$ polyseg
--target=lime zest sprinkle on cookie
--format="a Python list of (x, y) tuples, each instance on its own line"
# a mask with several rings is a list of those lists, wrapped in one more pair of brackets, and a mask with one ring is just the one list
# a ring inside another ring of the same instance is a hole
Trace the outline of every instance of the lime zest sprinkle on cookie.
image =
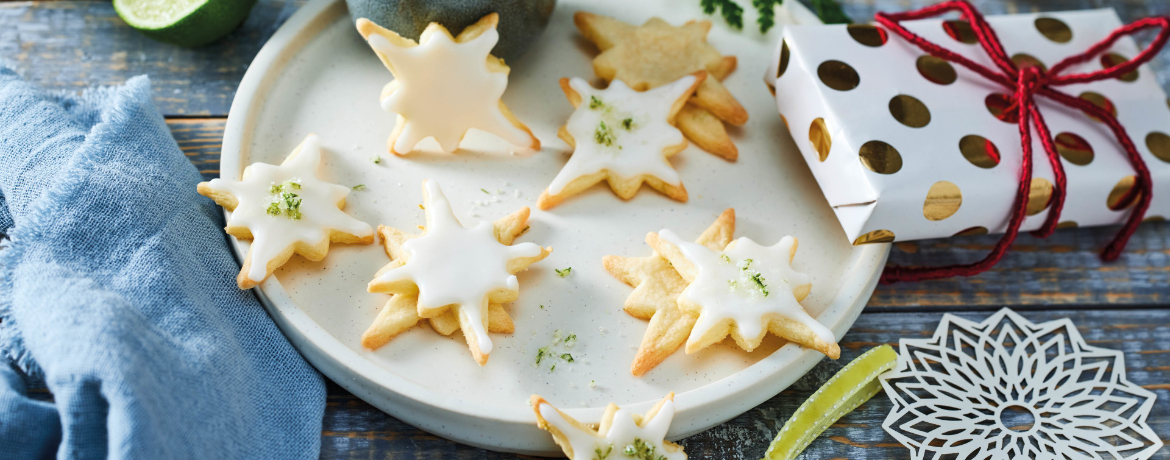
[(590, 96), (590, 100), (589, 109), (596, 109), (605, 107), (605, 104), (599, 99), (595, 96)]
[(624, 446), (623, 453), (625, 456), (639, 460), (664, 460), (667, 458), (663, 455), (656, 455), (654, 446), (644, 441), (640, 438), (635, 438), (633, 444)]
[(370, 158), (370, 161), (375, 164), (379, 164), (381, 163), (381, 159), (380, 156), (376, 155), (375, 155)]
[(568, 267), (564, 269), (554, 269), (556, 273), (559, 277), (564, 278), (568, 276), (571, 272), (572, 268)]
[(266, 209), (266, 214), (273, 216), (285, 215), (292, 220), (299, 220), (303, 217), (300, 208), (302, 201), (298, 194), (286, 190), (301, 190), (301, 185), (299, 179), (291, 179), (279, 184), (272, 184), (269, 190), (271, 201)]
[(597, 447), (594, 452), (594, 456), (593, 460), (605, 460), (609, 457), (612, 452), (613, 448), (613, 444), (608, 444), (607, 448), (603, 451), (600, 447)]
[(616, 140), (616, 137), (610, 128), (606, 124), (604, 121), (600, 121), (598, 126), (594, 133), (594, 140), (599, 144), (611, 147)]
[(366, 188), (367, 187), (363, 184), (359, 184), (352, 186), (351, 189), (357, 191), (365, 190)]

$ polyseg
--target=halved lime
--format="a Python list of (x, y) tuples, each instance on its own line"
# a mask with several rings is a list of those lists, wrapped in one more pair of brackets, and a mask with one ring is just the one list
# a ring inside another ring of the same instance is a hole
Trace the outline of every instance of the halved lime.
[(207, 44), (228, 34), (246, 19), (256, 0), (113, 0), (114, 7), (120, 17), (132, 27), (151, 38), (160, 41), (187, 47), (195, 47)]

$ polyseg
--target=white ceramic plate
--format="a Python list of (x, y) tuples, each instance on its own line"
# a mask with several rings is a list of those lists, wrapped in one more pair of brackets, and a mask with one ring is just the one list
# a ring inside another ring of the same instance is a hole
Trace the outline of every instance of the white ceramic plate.
[[(519, 239), (555, 248), (551, 256), (520, 275), (521, 297), (508, 307), (517, 324), (514, 335), (493, 334), (495, 350), (483, 368), (473, 361), (460, 334), (445, 338), (423, 325), (404, 333), (377, 351), (363, 350), (358, 340), (388, 297), (365, 292), (368, 280), (388, 259), (380, 246), (334, 246), (326, 260), (315, 264), (296, 257), (261, 285), (258, 293), (283, 332), (311, 363), (352, 393), (410, 424), (460, 442), (491, 449), (536, 454), (559, 453), (549, 436), (537, 429), (527, 398), (538, 393), (582, 420), (596, 421), (609, 401), (643, 411), (668, 392), (675, 391), (678, 411), (669, 436), (676, 439), (715, 426), (765, 401), (809, 370), (823, 356), (771, 337), (754, 353), (744, 353), (728, 340), (692, 356), (679, 351), (642, 378), (634, 378), (628, 370), (647, 323), (625, 314), (621, 307), (631, 289), (605, 272), (600, 261), (607, 254), (642, 256), (651, 252), (642, 240), (647, 232), (669, 227), (689, 239), (697, 236), (726, 207), (737, 209), (737, 234), (770, 245), (788, 233), (801, 239), (794, 266), (812, 276), (813, 288), (804, 307), (841, 337), (872, 294), (889, 245), (850, 246), (778, 115), (762, 78), (779, 32), (732, 31), (717, 17), (709, 41), (724, 53), (738, 55), (739, 68), (725, 83), (749, 111), (750, 122), (731, 132), (740, 150), (740, 161), (731, 164), (692, 146), (672, 159), (691, 195), (688, 204), (675, 203), (647, 188), (627, 203), (600, 185), (548, 212), (533, 210), (530, 231)], [(698, 1), (561, 1), (540, 41), (512, 69), (505, 101), (545, 144), (542, 152), (514, 155), (491, 136), (472, 134), (458, 154), (423, 153), (400, 159), (385, 152), (395, 116), (381, 111), (377, 95), (392, 77), (357, 34), (341, 0), (314, 0), (292, 17), (261, 50), (242, 81), (229, 116), (223, 143), (222, 177), (235, 179), (253, 162), (279, 163), (309, 132), (320, 135), (325, 150), (322, 177), (335, 183), (367, 186), (351, 194), (345, 211), (371, 224), (385, 224), (408, 230), (424, 223), (420, 184), (426, 177), (440, 182), (465, 226), (501, 217), (522, 206), (530, 206), (567, 160), (568, 147), (554, 135), (572, 110), (558, 86), (560, 76), (593, 78), (590, 61), (596, 51), (572, 26), (572, 12), (583, 9), (637, 23), (657, 15), (675, 24), (702, 17)], [(549, 343), (557, 329), (578, 335), (573, 363), (560, 362), (555, 371), (534, 366), (536, 350)], [(813, 17), (795, 2), (776, 16), (781, 23)], [(556, 276), (553, 268), (573, 267), (567, 279)], [(472, 212), (474, 201), (496, 201)], [(247, 243), (236, 241), (237, 256), (246, 252)], [(382, 155), (381, 165), (371, 163), (372, 155)]]

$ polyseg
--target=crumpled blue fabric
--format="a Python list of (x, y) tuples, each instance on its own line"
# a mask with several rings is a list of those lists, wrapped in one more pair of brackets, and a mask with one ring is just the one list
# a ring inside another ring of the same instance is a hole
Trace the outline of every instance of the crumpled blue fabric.
[[(0, 231), (11, 239), (0, 243), (0, 453), (4, 459), (46, 458), (223, 459), (246, 458), (298, 459), (318, 457), (325, 397), (323, 379), (288, 343), (251, 292), (237, 289), (235, 279), (239, 266), (225, 243), (221, 210), (195, 191), (201, 175), (183, 155), (152, 101), (148, 77), (133, 77), (124, 86), (88, 90), (80, 96), (48, 95), (20, 79), (14, 71), (0, 66)], [(41, 381), (53, 397), (29, 397), (29, 381)]]

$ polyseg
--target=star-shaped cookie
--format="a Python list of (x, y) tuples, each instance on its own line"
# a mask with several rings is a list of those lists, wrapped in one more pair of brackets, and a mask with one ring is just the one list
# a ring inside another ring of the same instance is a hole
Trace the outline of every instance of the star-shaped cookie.
[(834, 359), (839, 358), (840, 350), (833, 333), (809, 315), (800, 303), (811, 291), (809, 276), (795, 271), (791, 266), (798, 245), (795, 238), (787, 236), (773, 246), (762, 246), (747, 238), (739, 238), (720, 248), (684, 241), (668, 229), (647, 235), (646, 242), (667, 260), (687, 285), (678, 296), (679, 309), (698, 316), (687, 340), (686, 353), (694, 353), (730, 335), (740, 347), (749, 352), (758, 347), (768, 332), (824, 354)]
[(652, 18), (639, 27), (608, 17), (580, 11), (574, 14), (575, 24), (584, 36), (598, 47), (601, 52), (593, 61), (594, 72), (606, 81), (620, 80), (637, 90), (643, 90), (667, 84), (689, 74), (704, 70), (712, 77), (704, 80), (678, 115), (677, 124), (685, 136), (701, 148), (728, 160), (736, 161), (738, 150), (726, 132), (723, 122), (738, 126), (744, 124), (748, 118), (747, 112), (721, 83), (738, 65), (734, 56), (723, 56), (705, 40), (712, 24), (708, 21), (691, 21), (677, 28), (658, 18)]
[(612, 404), (608, 405), (599, 424), (595, 428), (572, 418), (538, 395), (531, 396), (530, 403), (537, 417), (539, 427), (550, 432), (569, 460), (627, 459), (686, 460), (687, 456), (681, 446), (664, 440), (675, 413), (674, 394), (670, 393), (649, 410), (644, 417)]
[(520, 291), (515, 274), (547, 256), (552, 250), (532, 243), (510, 244), (526, 227), (529, 211), (526, 207), (492, 224), (482, 223), (473, 229), (464, 228), (455, 217), (451, 205), (436, 182), (428, 180), (423, 183), (427, 224), (422, 235), (413, 235), (385, 226), (379, 226), (387, 254), (393, 260), (378, 272), (368, 286), (368, 292), (394, 294), (362, 339), (363, 346), (371, 349), (383, 345), (395, 335), (412, 326), (421, 318), (427, 318), (437, 331), (446, 335), (461, 328), (476, 363), (484, 365), (493, 347), (487, 331), (511, 332), (514, 328), (510, 318), (499, 304), (516, 300)]
[(255, 287), (289, 259), (295, 253), (311, 261), (320, 261), (327, 255), (330, 242), (368, 244), (375, 240), (371, 226), (342, 212), (350, 187), (324, 182), (316, 176), (321, 160), (319, 138), (311, 133), (288, 156), (280, 166), (256, 162), (245, 169), (239, 181), (218, 178), (198, 184), (198, 192), (232, 212), (225, 229), (228, 234), (251, 242), (236, 282), (242, 290)]
[[(677, 297), (685, 288), (687, 283), (664, 257), (656, 252), (647, 257), (625, 257), (608, 255), (603, 258), (603, 265), (613, 276), (634, 288), (624, 304), (625, 311), (636, 318), (649, 320), (648, 326), (631, 367), (631, 374), (640, 376), (655, 367), (685, 343), (698, 316), (679, 308)], [(734, 209), (727, 209), (718, 218), (695, 242), (714, 249), (724, 247), (731, 242), (735, 224)]]
[(688, 197), (680, 177), (667, 160), (670, 156), (683, 150), (687, 145), (682, 133), (671, 124), (688, 98), (705, 78), (705, 72), (701, 71), (668, 84), (644, 91), (635, 91), (617, 79), (605, 89), (595, 89), (581, 78), (561, 79), (561, 86), (570, 102), (576, 109), (557, 134), (574, 149), (568, 162), (538, 199), (539, 208), (546, 210), (604, 180), (621, 199), (632, 199), (644, 182), (670, 198), (685, 202)]
[(454, 37), (439, 23), (430, 23), (416, 43), (363, 18), (356, 22), (358, 30), (395, 78), (383, 88), (380, 99), (383, 110), (398, 114), (396, 126), (388, 141), (390, 152), (401, 155), (410, 152), (419, 141), (432, 136), (446, 153), (455, 151), (467, 131), (473, 128), (496, 135), (514, 145), (535, 150), (540, 149), (540, 142), (527, 127), (512, 114), (500, 99), (507, 85), (509, 67), (500, 59), (489, 54), (499, 39), (497, 29), (498, 15), (492, 12)]

